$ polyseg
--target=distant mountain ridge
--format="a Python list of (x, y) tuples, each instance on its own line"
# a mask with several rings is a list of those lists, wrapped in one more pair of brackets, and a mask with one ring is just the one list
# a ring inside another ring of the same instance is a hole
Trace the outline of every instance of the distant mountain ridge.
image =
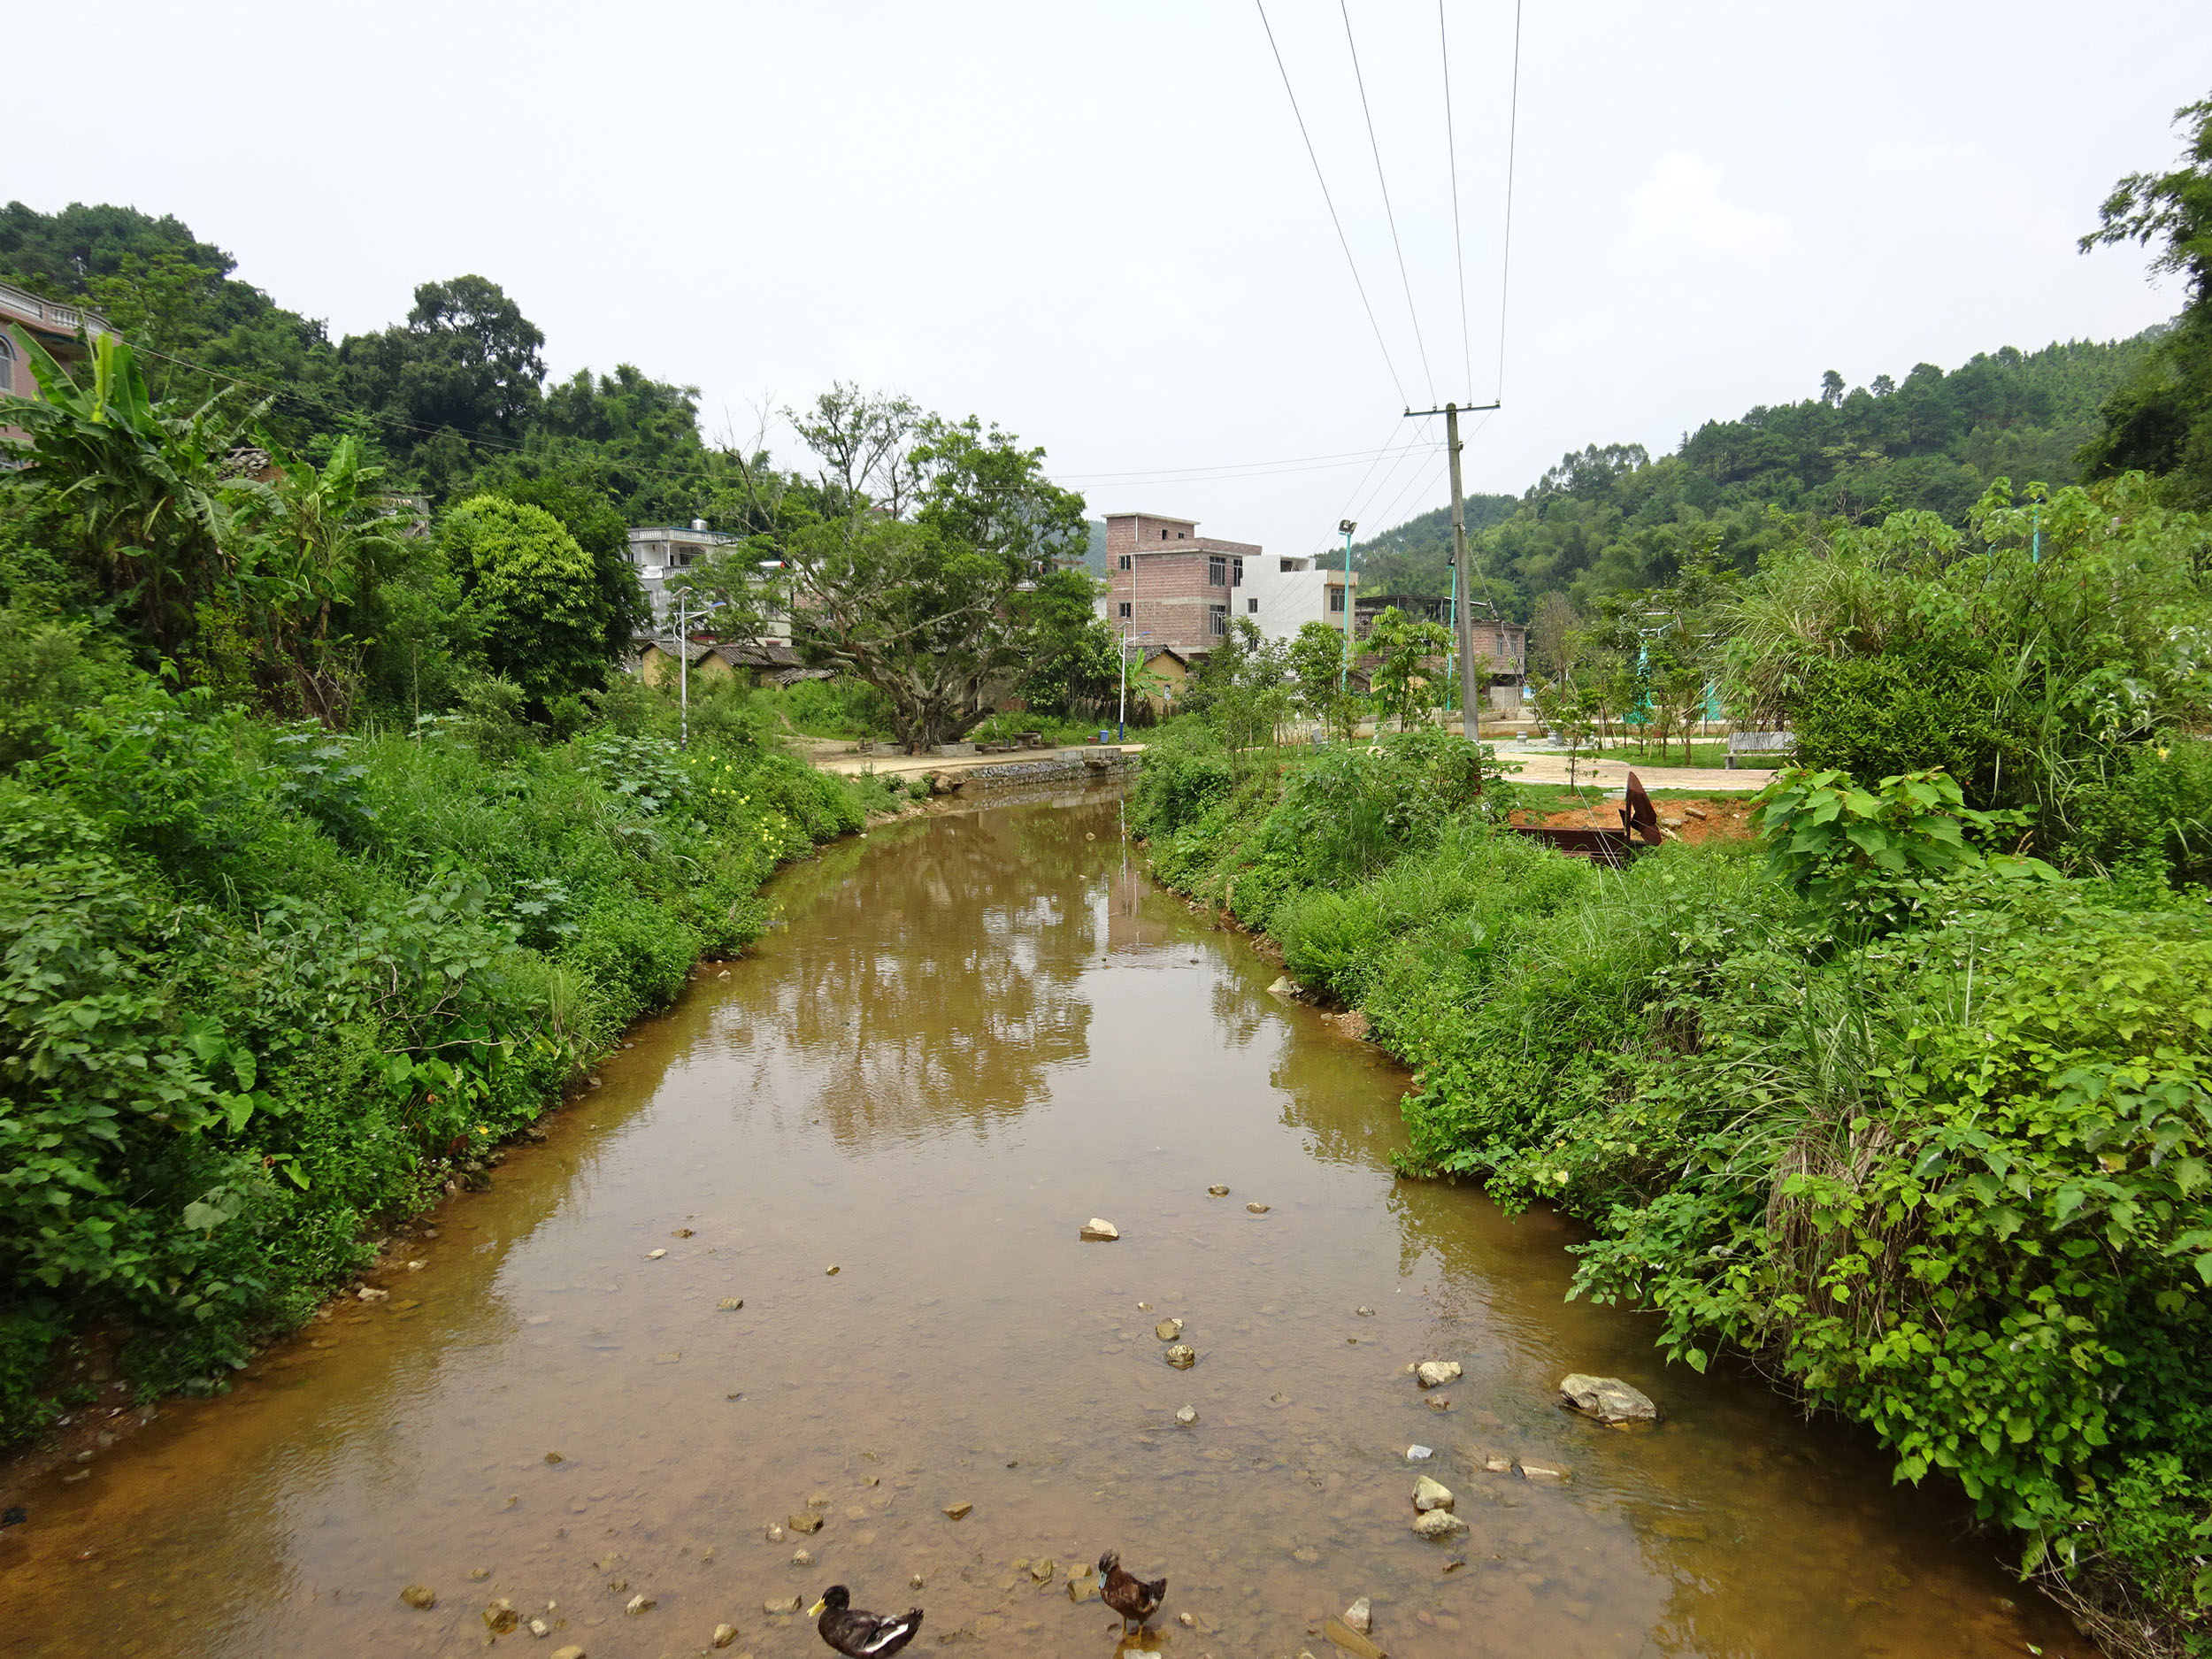
[[(1924, 362), (1900, 381), (1878, 375), (1869, 387), (1850, 388), (1831, 370), (1815, 396), (1798, 403), (1755, 408), (1736, 420), (1709, 420), (1657, 458), (1639, 444), (1594, 445), (1565, 457), (1523, 495), (1475, 495), (1465, 499), (1477, 589), (1524, 621), (1544, 594), (1563, 591), (1586, 610), (1601, 593), (1667, 581), (1693, 546), (1709, 541), (1722, 557), (1747, 569), (1783, 534), (1771, 512), (1863, 518), (1898, 509), (1927, 509), (1956, 524), (1994, 478), (2060, 485), (2078, 481), (2076, 451), (2100, 430), (2099, 410), (2169, 328), (2164, 324), (2122, 342), (2059, 342), (2031, 353), (2009, 347), (1975, 357), (1949, 373)], [(1367, 591), (1442, 595), (1448, 586), (1449, 508), (1441, 505), (1355, 545), (1354, 557)]]

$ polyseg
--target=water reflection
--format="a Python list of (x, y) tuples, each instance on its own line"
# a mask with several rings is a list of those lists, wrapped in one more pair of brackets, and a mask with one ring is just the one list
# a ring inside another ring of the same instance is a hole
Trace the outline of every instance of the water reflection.
[[(1564, 1300), (1574, 1230), (1548, 1214), (1504, 1218), (1474, 1189), (1394, 1179), (1402, 1074), (1379, 1053), (1264, 992), (1277, 972), (1240, 939), (1143, 884), (1109, 799), (1066, 799), (902, 825), (837, 848), (776, 884), (787, 924), (609, 1060), (604, 1085), (404, 1249), (388, 1303), (352, 1305), (251, 1368), (231, 1399), (177, 1408), (80, 1483), (31, 1492), (33, 1523), (0, 1534), (0, 1655), (158, 1654), (188, 1659), (480, 1652), (483, 1603), (504, 1596), (598, 1659), (697, 1651), (726, 1619), (757, 1655), (814, 1650), (810, 1629), (764, 1607), (842, 1579), (873, 1603), (924, 1602), (929, 1634), (1011, 1655), (1113, 1654), (1111, 1616), (1066, 1599), (1065, 1569), (1110, 1545), (1174, 1582), (1159, 1650), (1193, 1658), (1321, 1651), (1317, 1621), (1367, 1594), (1383, 1645), (1402, 1659), (1472, 1654), (1933, 1655), (2085, 1650), (2044, 1609), (2001, 1606), (2011, 1588), (1943, 1499), (1896, 1493), (1863, 1441), (1799, 1418), (1747, 1373), (1666, 1371), (1644, 1318)], [(1556, 1409), (1552, 1386), (1571, 1368), (1621, 1374), (1660, 1397), (1671, 1415), (1656, 1432), (1614, 1434)], [(1415, 1443), (1473, 1529), (1454, 1548), (1409, 1532)], [(1403, 1368), (1433, 1355), (1465, 1366), (1440, 1411)], [(1154, 1321), (1175, 1316), (1200, 1358), (1188, 1372), (1166, 1367)], [(1094, 1213), (1118, 1223), (1120, 1243), (1083, 1245), (1075, 1229)], [(440, 1592), (427, 1614), (397, 1600), (411, 1581)], [(1494, 1454), (1556, 1479), (1488, 1474)]]

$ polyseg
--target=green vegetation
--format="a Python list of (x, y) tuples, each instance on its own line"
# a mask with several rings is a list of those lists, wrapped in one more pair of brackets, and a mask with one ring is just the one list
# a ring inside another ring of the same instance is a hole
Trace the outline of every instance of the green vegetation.
[(1808, 754), (1761, 796), (1758, 840), (1669, 845), (1616, 873), (1566, 858), (1497, 826), (1512, 806), (1540, 806), (1459, 737), (1418, 730), (1365, 746), (1238, 754), (1219, 718), (1178, 721), (1155, 739), (1133, 810), (1161, 877), (1274, 935), (1290, 972), (1321, 997), (1365, 1010), (1374, 1038), (1417, 1068), (1407, 1104), (1410, 1171), (1479, 1179), (1509, 1209), (1548, 1202), (1588, 1223), (1574, 1294), (1656, 1310), (1667, 1356), (1701, 1371), (1723, 1347), (1747, 1353), (1810, 1403), (1867, 1425), (1892, 1451), (1901, 1479), (1945, 1476), (2114, 1654), (2212, 1654), (2212, 1423), (2202, 1383), (2212, 1357), (2212, 768), (2211, 523), (2170, 509), (2151, 481), (2136, 475), (2015, 505), (1994, 488), (1957, 528), (1922, 511), (1800, 537), (1772, 550), (1757, 574), (1696, 595), (1731, 695), (1792, 721)]
[(762, 923), (754, 894), (771, 870), (894, 802), (873, 780), (833, 781), (781, 751), (779, 725), (741, 685), (702, 687), (684, 751), (669, 698), (612, 671), (639, 599), (626, 565), (602, 559), (609, 503), (570, 480), (526, 480), (547, 505), (480, 489), (427, 521), (391, 495), (356, 436), (337, 437), (319, 465), (227, 400), (161, 401), (134, 349), (102, 336), (74, 374), (34, 355), (43, 397), (16, 408), (31, 437), (0, 479), (0, 1444), (24, 1437), (50, 1414), (57, 1366), (94, 1342), (111, 1348), (131, 1390), (209, 1389), (365, 1263), (377, 1231), (498, 1160), (497, 1148), (574, 1084), (631, 1019), (673, 996), (697, 959), (739, 950)]

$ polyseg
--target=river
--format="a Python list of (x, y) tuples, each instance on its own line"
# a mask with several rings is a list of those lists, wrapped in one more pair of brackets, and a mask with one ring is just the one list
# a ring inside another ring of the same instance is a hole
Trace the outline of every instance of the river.
[[(480, 1653), (494, 1597), (549, 1626), (496, 1645), (624, 1659), (705, 1651), (718, 1623), (739, 1627), (732, 1655), (825, 1653), (809, 1624), (763, 1609), (844, 1581), (864, 1608), (927, 1609), (918, 1652), (1112, 1655), (1118, 1622), (1095, 1601), (1070, 1601), (1068, 1571), (1110, 1547), (1171, 1586), (1144, 1649), (1212, 1659), (1328, 1654), (1319, 1621), (1370, 1596), (1377, 1644), (1396, 1655), (1985, 1655), (2091, 1651), (1962, 1526), (1955, 1494), (1894, 1488), (1878, 1448), (1798, 1413), (1744, 1370), (1701, 1377), (1661, 1363), (1647, 1317), (1564, 1300), (1573, 1228), (1547, 1213), (1505, 1218), (1475, 1188), (1394, 1179), (1403, 1073), (1382, 1053), (1265, 991), (1277, 969), (1141, 876), (1111, 795), (1094, 794), (889, 825), (781, 875), (771, 889), (783, 921), (744, 961), (703, 970), (676, 1008), (640, 1025), (589, 1091), (498, 1167), (489, 1191), (454, 1198), (373, 1277), (389, 1300), (347, 1305), (254, 1362), (226, 1398), (173, 1403), (76, 1480), (36, 1486), (27, 1524), (0, 1531), (0, 1654), (247, 1659)], [(1617, 1432), (1559, 1409), (1553, 1389), (1572, 1370), (1625, 1378), (1663, 1405), (1655, 1430)], [(1452, 1487), (1471, 1532), (1449, 1544), (1414, 1537), (1411, 1487), (1424, 1471)], [(1434, 1356), (1465, 1367), (1439, 1411), (1404, 1368)], [(1483, 1471), (1491, 1452), (1563, 1471), (1555, 1484)], [(1155, 1322), (1175, 1317), (1197, 1363), (1171, 1369)], [(1078, 1239), (1094, 1215), (1118, 1227), (1118, 1242)]]

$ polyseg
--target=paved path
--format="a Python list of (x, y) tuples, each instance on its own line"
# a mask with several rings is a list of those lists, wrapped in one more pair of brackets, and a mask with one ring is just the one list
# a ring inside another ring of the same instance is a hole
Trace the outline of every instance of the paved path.
[(1067, 755), (1086, 756), (1115, 752), (1141, 754), (1146, 746), (1139, 742), (1121, 745), (1075, 745), (961, 757), (906, 756), (879, 757), (848, 752), (849, 746), (841, 743), (814, 749), (809, 757), (818, 769), (853, 776), (868, 772), (882, 776), (910, 776), (938, 772), (954, 773), (1029, 762), (1053, 762)]
[[(1634, 771), (1646, 788), (1689, 791), (1703, 794), (1753, 794), (1763, 788), (1773, 775), (1770, 772), (1705, 767), (1664, 767), (1609, 757), (1601, 760), (1582, 759), (1574, 764), (1575, 781), (1617, 792), (1624, 787), (1628, 772)], [(1525, 749), (1503, 743), (1496, 749), (1501, 760), (1517, 762), (1522, 769), (1513, 776), (1517, 782), (1566, 785), (1570, 780), (1568, 760), (1563, 755), (1543, 749)]]

